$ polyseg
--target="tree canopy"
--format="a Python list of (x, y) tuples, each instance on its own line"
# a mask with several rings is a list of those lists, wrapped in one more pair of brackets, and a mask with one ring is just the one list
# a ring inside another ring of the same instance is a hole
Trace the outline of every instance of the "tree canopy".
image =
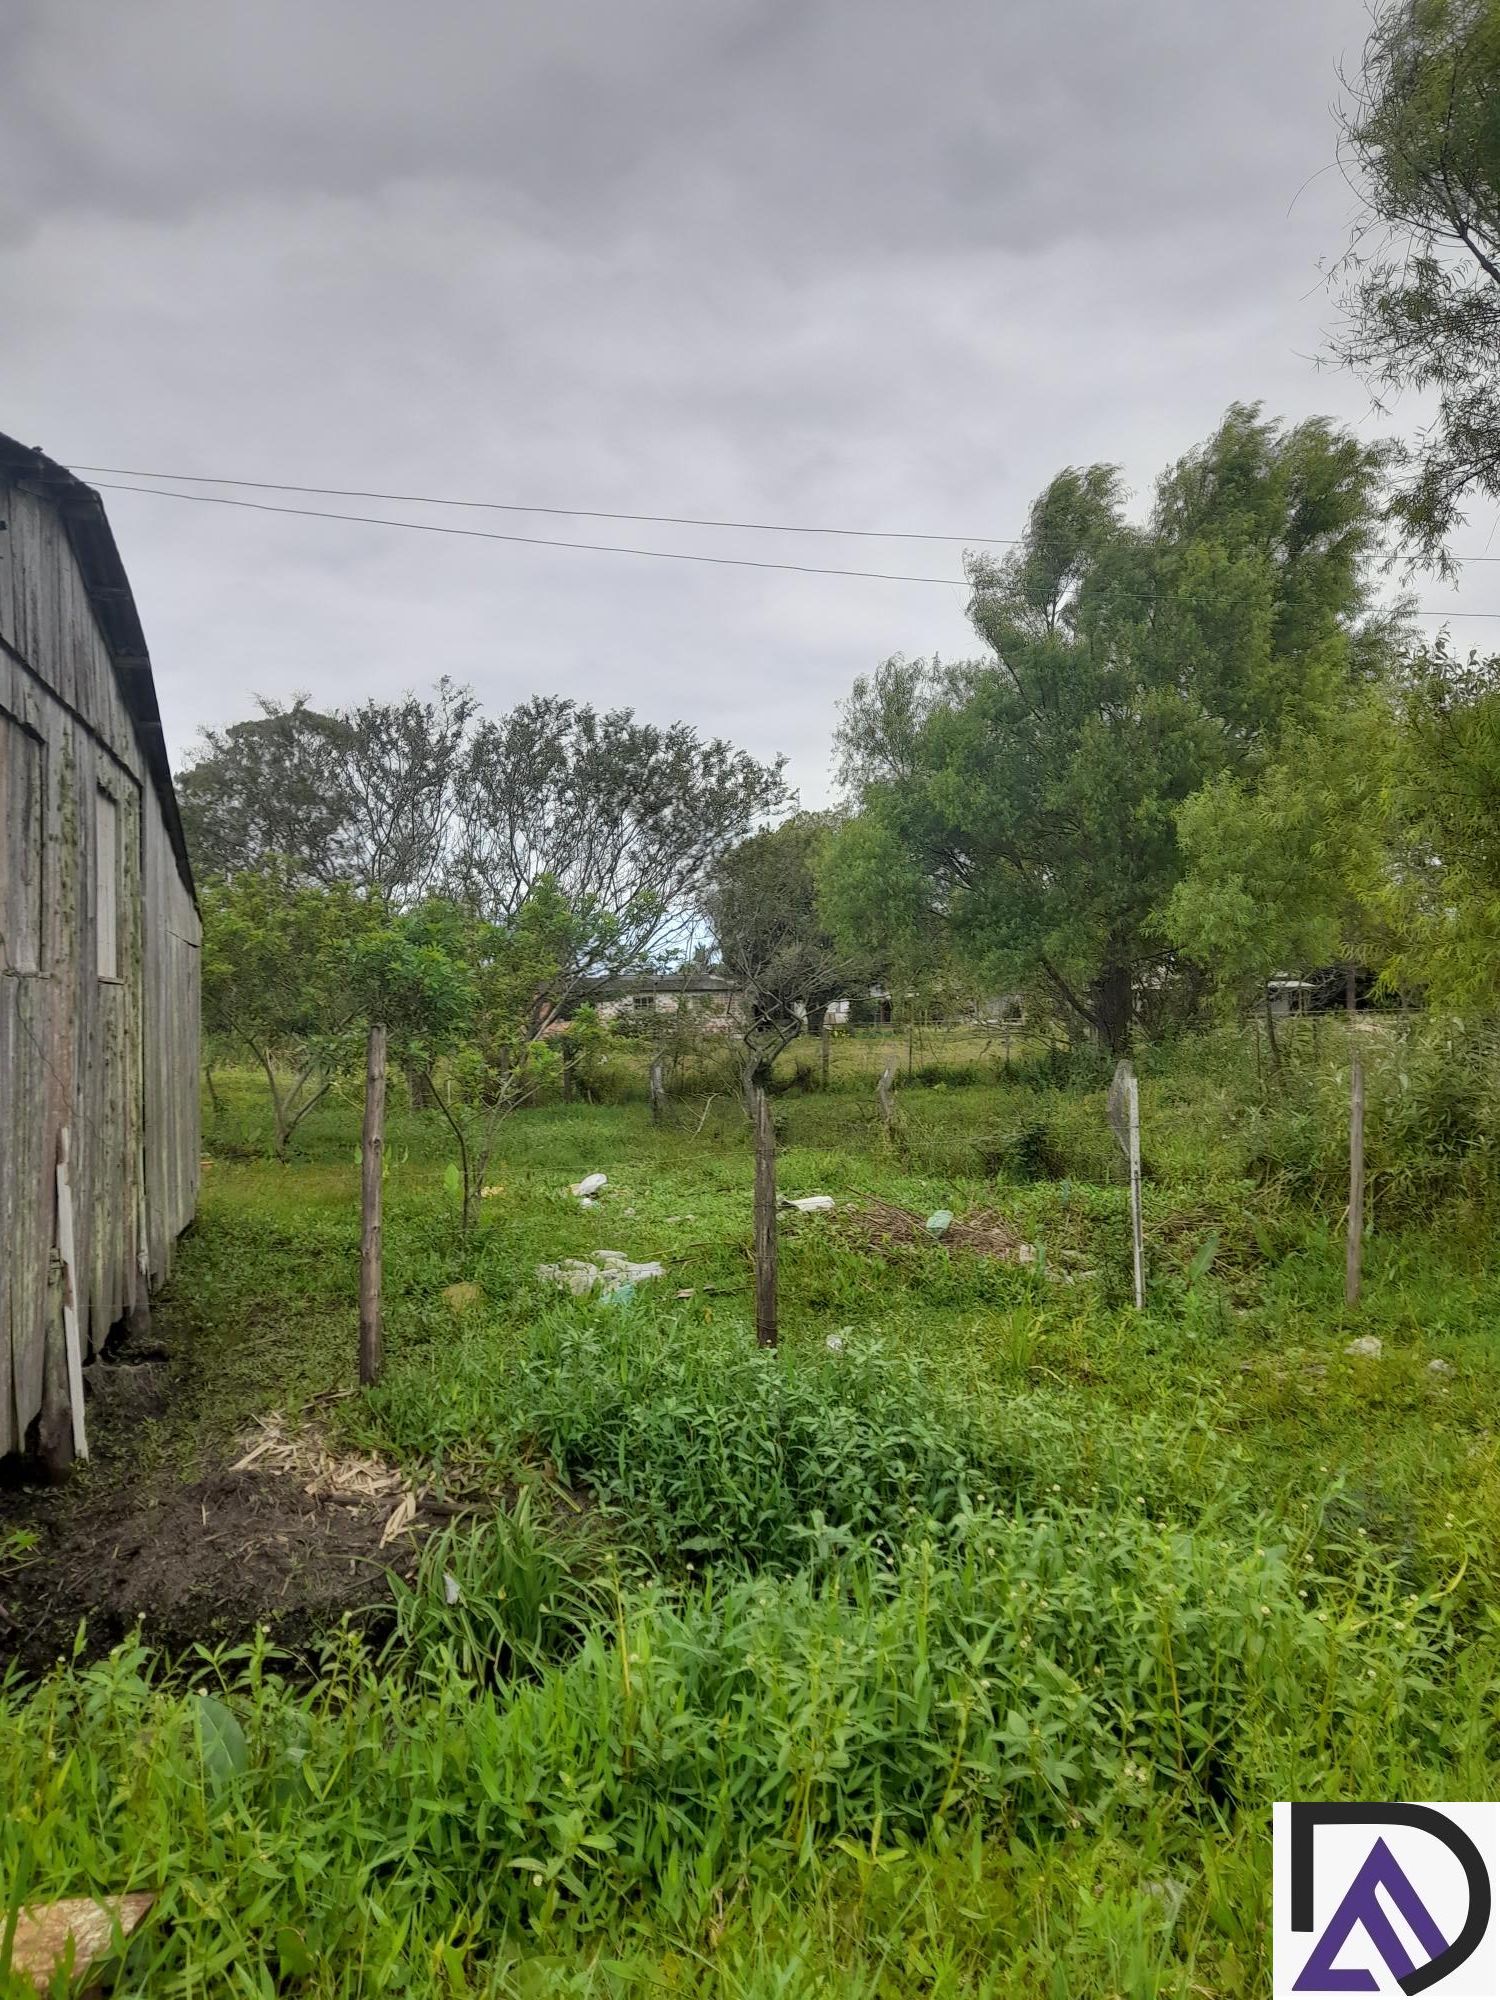
[(1205, 786), (1226, 775), (1252, 785), (1305, 733), (1357, 700), (1384, 671), (1388, 634), (1372, 613), (1364, 571), (1378, 534), (1377, 453), (1321, 420), (1283, 429), (1252, 407), (1234, 406), (1215, 435), (1163, 475), (1144, 526), (1126, 521), (1119, 473), (1108, 465), (1063, 471), (1033, 506), (1021, 547), (1003, 562), (973, 562), (970, 616), (987, 652), (959, 665), (894, 660), (855, 688), (840, 730), (845, 774), (860, 812), (830, 856), (828, 897), (844, 926), (870, 939), (904, 929), (952, 937), (969, 959), (1012, 981), (1039, 977), (1069, 1013), (1118, 1048), (1182, 969), (1164, 917), (1184, 869), (1178, 813)]
[(1364, 205), (1354, 240), (1341, 265), (1346, 319), (1334, 351), (1382, 392), (1415, 389), (1436, 395), (1437, 418), (1416, 444), (1397, 453), (1400, 475), (1393, 512), (1424, 555), (1441, 558), (1441, 543), (1461, 518), (1466, 493), (1500, 494), (1500, 0), (1380, 0), (1343, 124), (1343, 164)]

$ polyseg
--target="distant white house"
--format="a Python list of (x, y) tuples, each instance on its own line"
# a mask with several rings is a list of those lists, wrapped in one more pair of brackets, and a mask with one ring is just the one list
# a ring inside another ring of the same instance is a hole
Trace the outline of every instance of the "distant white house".
[(624, 1017), (669, 1015), (688, 1012), (703, 1016), (703, 1027), (716, 1031), (727, 1031), (741, 1018), (743, 994), (739, 984), (721, 974), (696, 968), (684, 972), (633, 976), (610, 981), (591, 1001), (601, 1019), (610, 1022)]

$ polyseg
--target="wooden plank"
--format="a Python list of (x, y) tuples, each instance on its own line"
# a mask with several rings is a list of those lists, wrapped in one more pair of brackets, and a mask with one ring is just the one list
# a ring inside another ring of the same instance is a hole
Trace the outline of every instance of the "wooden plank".
[(84, 1413), (81, 1336), (78, 1315), (77, 1266), (75, 1253), (73, 1200), (69, 1171), (69, 1134), (66, 1126), (60, 1131), (56, 1175), (57, 1197), (57, 1249), (62, 1271), (63, 1292), (62, 1301), (68, 1389), (74, 1451), (78, 1458), (88, 1458)]

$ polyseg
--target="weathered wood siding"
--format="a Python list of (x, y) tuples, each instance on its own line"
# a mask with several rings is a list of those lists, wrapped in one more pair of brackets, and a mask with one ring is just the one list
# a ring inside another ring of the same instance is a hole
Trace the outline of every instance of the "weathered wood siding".
[(167, 1272), (175, 1239), (194, 1213), (198, 1163), (198, 916), (169, 841), (161, 807), (63, 521), (50, 499), (17, 481), (0, 494), (0, 752), (23, 736), (29, 748), (8, 767), (40, 759), (40, 856), (22, 784), (0, 782), (0, 883), (40, 862), (40, 923), (30, 966), (0, 950), (0, 1453), (21, 1448), (42, 1403), (59, 1129), (69, 1128), (85, 1353)]

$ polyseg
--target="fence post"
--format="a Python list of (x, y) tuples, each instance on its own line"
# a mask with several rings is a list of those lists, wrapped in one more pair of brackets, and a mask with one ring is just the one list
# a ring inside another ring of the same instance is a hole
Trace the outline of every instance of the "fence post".
[(1130, 1062), (1122, 1059), (1117, 1065), (1107, 1098), (1107, 1113), (1109, 1121), (1128, 1163), (1131, 1217), (1132, 1259), (1135, 1305), (1139, 1311), (1145, 1305), (1145, 1274), (1141, 1174), (1139, 1100), (1138, 1081)]
[(768, 1094), (758, 1075), (752, 1083), (754, 1146), (754, 1281), (756, 1336), (759, 1346), (772, 1347), (778, 1344), (777, 1265), (778, 1252), (775, 1135)]
[(1359, 1056), (1351, 1055), (1349, 1202), (1346, 1247), (1345, 1297), (1347, 1307), (1357, 1305), (1360, 1296), (1365, 1197), (1364, 1150), (1364, 1120), (1365, 1098), (1363, 1069)]
[(666, 1096), (663, 1077), (663, 1060), (658, 1056), (651, 1061), (648, 1076), (648, 1090), (652, 1125), (660, 1125), (665, 1112)]
[(381, 1314), (383, 1153), (386, 1085), (386, 1026), (371, 1024), (368, 1032), (366, 1088), (362, 1142), (361, 1203), (361, 1251), (359, 1297), (359, 1380), (368, 1387), (379, 1380), (383, 1360)]
[(826, 1010), (819, 1030), (820, 1048), (821, 1088), (826, 1091), (829, 1087), (830, 1067), (831, 1033), (828, 1016)]
[(876, 1088), (877, 1101), (883, 1136), (888, 1142), (893, 1138), (895, 1115), (895, 1064), (893, 1060), (888, 1062), (879, 1079)]

